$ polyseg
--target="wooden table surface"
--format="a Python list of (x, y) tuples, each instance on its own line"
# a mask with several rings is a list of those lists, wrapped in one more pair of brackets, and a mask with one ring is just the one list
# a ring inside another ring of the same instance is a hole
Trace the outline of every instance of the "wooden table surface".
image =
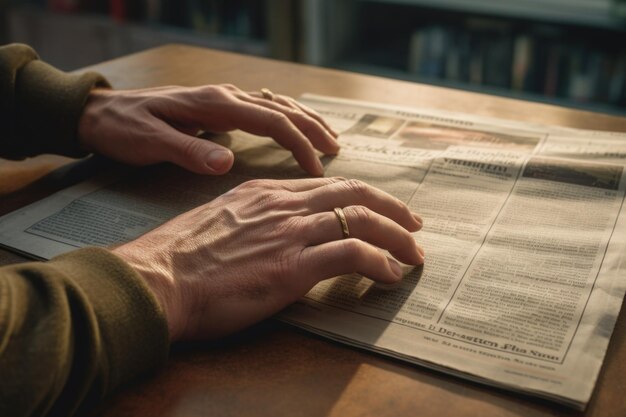
[[(167, 366), (153, 375), (120, 391), (94, 411), (93, 416), (347, 416), (494, 416), (626, 416), (626, 316), (621, 311), (594, 394), (585, 413), (577, 412), (558, 405), (470, 382), (329, 341), (271, 320), (219, 343), (197, 343), (174, 346)], [(111, 61), (89, 68), (105, 75), (116, 88), (136, 88), (166, 85), (196, 85), (214, 83), (232, 83), (247, 91), (267, 87), (278, 93), (298, 96), (305, 92), (409, 106), (428, 107), (531, 122), (603, 130), (626, 131), (626, 119), (533, 103), (274, 61), (186, 46), (170, 45)], [(63, 168), (42, 179), (37, 179), (45, 173), (68, 162), (65, 158), (46, 156), (18, 164), (4, 162), (0, 164), (0, 214), (43, 196), (62, 186), (69, 169)], [(0, 263), (20, 261), (19, 257), (0, 252)]]

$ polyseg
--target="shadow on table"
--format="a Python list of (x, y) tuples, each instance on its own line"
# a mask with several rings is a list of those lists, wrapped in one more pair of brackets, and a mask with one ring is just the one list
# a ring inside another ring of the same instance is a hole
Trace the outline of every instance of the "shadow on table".
[(122, 165), (103, 157), (94, 155), (87, 158), (73, 161), (52, 170), (24, 187), (0, 197), (0, 214), (5, 214), (46, 197), (60, 190), (76, 184), (93, 176), (109, 170), (115, 169)]
[(125, 389), (100, 406), (92, 415), (100, 417), (161, 416), (175, 417), (190, 416), (408, 416), (441, 417), (444, 409), (449, 416), (512, 416), (581, 415), (565, 408), (539, 400), (526, 398), (506, 391), (481, 385), (327, 340), (277, 321), (268, 320), (237, 335), (219, 342), (179, 344), (173, 348), (169, 362), (161, 372)]

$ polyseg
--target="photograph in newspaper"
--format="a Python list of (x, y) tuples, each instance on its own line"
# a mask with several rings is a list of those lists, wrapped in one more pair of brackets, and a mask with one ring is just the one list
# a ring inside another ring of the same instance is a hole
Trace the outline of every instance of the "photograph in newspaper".
[(462, 126), (450, 126), (441, 124), (417, 121), (413, 121), (406, 124), (406, 126), (399, 132), (398, 137), (402, 142), (403, 146), (415, 147), (429, 149), (445, 149), (449, 146), (472, 146), (528, 150), (533, 150), (539, 142), (541, 138), (536, 135), (526, 136), (521, 136), (509, 134), (502, 132), (494, 132), (478, 129), (466, 128)]
[(610, 190), (619, 190), (619, 183), (623, 173), (623, 167), (618, 165), (599, 164), (569, 161), (550, 158), (541, 158), (535, 157), (529, 161), (524, 170), (523, 176), (527, 178), (534, 178), (580, 185), (602, 188)]

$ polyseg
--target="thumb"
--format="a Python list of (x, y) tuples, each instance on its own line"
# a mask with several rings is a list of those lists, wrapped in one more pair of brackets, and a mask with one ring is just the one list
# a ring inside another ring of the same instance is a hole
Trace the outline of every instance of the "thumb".
[(205, 139), (190, 136), (180, 132), (176, 131), (169, 137), (171, 152), (164, 156), (165, 160), (172, 162), (188, 170), (199, 174), (218, 175), (227, 173), (232, 167), (234, 160), (234, 156), (231, 150)]

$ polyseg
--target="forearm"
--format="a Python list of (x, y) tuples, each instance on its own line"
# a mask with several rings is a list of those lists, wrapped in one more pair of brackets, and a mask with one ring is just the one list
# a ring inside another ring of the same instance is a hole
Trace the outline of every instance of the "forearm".
[(87, 153), (80, 147), (77, 136), (77, 127), (90, 91), (95, 87), (108, 87), (107, 81), (100, 75), (93, 73), (86, 73), (78, 75), (64, 73), (39, 60), (37, 55), (28, 45), (12, 44), (0, 47), (0, 120), (4, 130), (0, 140), (0, 156), (7, 158), (21, 158), (43, 153), (53, 153), (71, 156), (82, 156)]
[(78, 409), (92, 405), (118, 386), (159, 365), (166, 359), (168, 348), (167, 326), (159, 304), (137, 273), (117, 257), (102, 249), (84, 249), (55, 259), (47, 263), (27, 263), (0, 269), (0, 415), (70, 415)]

